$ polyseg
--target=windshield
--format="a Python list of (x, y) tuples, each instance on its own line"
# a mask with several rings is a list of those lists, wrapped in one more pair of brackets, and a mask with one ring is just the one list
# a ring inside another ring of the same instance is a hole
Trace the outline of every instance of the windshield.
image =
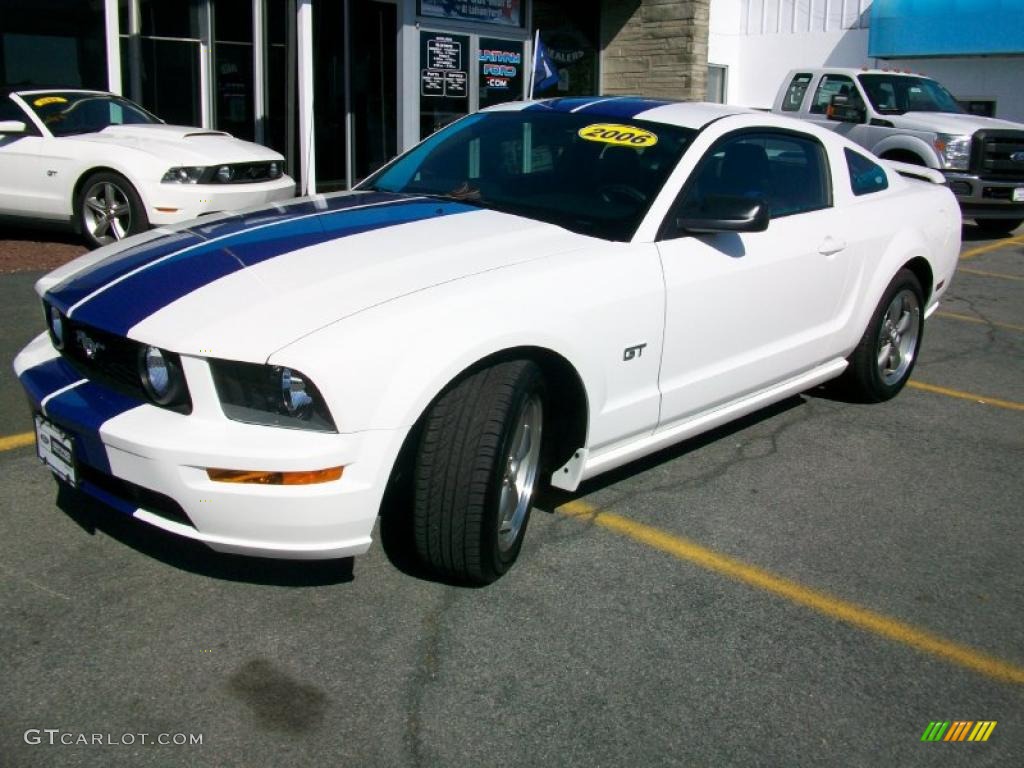
[(696, 132), (689, 129), (637, 120), (625, 120), (621, 123), (590, 115), (528, 109), (474, 114), (446, 127), (362, 183), (360, 189), (451, 197), (470, 203), (555, 224), (579, 233), (620, 241), (629, 240)]
[(19, 94), (55, 137), (96, 132), (111, 125), (160, 123), (160, 120), (132, 102), (114, 95), (83, 92), (56, 91)]
[(883, 114), (901, 114), (911, 111), (959, 113), (964, 112), (952, 95), (938, 82), (927, 78), (896, 75), (876, 74), (858, 75), (861, 83), (876, 111)]

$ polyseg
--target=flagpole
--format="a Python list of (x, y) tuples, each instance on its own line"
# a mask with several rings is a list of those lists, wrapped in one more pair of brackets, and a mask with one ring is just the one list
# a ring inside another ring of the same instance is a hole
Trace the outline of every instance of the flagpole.
[(534, 98), (535, 77), (537, 65), (537, 58), (539, 47), (539, 27), (535, 34), (535, 38), (532, 53), (529, 80), (529, 88), (527, 96), (527, 100), (532, 101)]

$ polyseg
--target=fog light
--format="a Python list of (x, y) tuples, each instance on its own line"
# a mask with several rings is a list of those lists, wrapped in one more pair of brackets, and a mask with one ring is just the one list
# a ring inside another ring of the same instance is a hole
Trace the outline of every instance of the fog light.
[(142, 383), (149, 394), (155, 401), (162, 404), (167, 402), (172, 390), (171, 371), (161, 350), (150, 345), (144, 350), (143, 357)]
[(269, 175), (271, 179), (275, 179), (279, 178), (282, 174), (281, 168), (280, 164), (276, 162), (272, 162), (269, 166)]
[(51, 335), (56, 349), (61, 350), (64, 345), (64, 338), (63, 319), (59, 310), (51, 305), (48, 309), (48, 316)]
[(211, 468), (207, 468), (207, 475), (211, 481), (244, 484), (279, 485), (305, 485), (316, 484), (334, 481), (341, 478), (343, 471), (343, 467), (339, 466), (319, 470), (286, 472), (264, 471), (234, 470)]
[(223, 183), (228, 183), (232, 181), (234, 177), (234, 170), (229, 166), (219, 166), (216, 173), (217, 180)]

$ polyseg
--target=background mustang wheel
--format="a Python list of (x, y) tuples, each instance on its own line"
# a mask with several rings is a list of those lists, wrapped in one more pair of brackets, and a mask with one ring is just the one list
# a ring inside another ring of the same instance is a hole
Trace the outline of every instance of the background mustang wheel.
[(976, 219), (976, 223), (979, 228), (986, 233), (1002, 235), (1008, 234), (1024, 223), (1024, 219)]
[(919, 280), (910, 270), (904, 269), (897, 274), (885, 292), (861, 340), (849, 360), (850, 365), (847, 371), (847, 381), (856, 397), (866, 402), (880, 402), (895, 397), (909, 379), (916, 361), (923, 334), (923, 294)]
[(540, 469), (542, 429), (544, 418), (545, 388), (540, 369), (530, 361), (511, 361), (473, 373), (442, 394), (427, 414), (420, 440), (414, 475), (414, 538), (419, 559), (437, 575), (459, 581), (484, 584), (499, 578), (516, 560), (525, 533)]
[(83, 183), (76, 205), (76, 223), (91, 247), (98, 247), (146, 230), (149, 225), (142, 201), (132, 184), (121, 175), (109, 171), (92, 175)]

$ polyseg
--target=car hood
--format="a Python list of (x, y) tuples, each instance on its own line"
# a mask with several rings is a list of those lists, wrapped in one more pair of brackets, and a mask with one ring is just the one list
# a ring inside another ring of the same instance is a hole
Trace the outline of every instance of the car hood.
[(73, 136), (76, 140), (130, 148), (148, 153), (165, 160), (174, 165), (193, 166), (283, 159), (280, 154), (266, 147), (238, 139), (224, 132), (191, 127), (161, 124), (111, 125), (98, 132)]
[(592, 239), (549, 224), (456, 202), (384, 193), (358, 192), (308, 199), (206, 223), (200, 220), (174, 232), (129, 242), (106, 256), (89, 254), (40, 280), (36, 289), (75, 322), (181, 353), (261, 363), (293, 341), (355, 313), (430, 287), (586, 246)]
[(967, 135), (979, 130), (1000, 129), (1024, 130), (1024, 125), (1009, 121), (975, 115), (966, 114), (931, 112), (908, 112), (901, 115), (884, 116), (898, 128), (954, 134)]

